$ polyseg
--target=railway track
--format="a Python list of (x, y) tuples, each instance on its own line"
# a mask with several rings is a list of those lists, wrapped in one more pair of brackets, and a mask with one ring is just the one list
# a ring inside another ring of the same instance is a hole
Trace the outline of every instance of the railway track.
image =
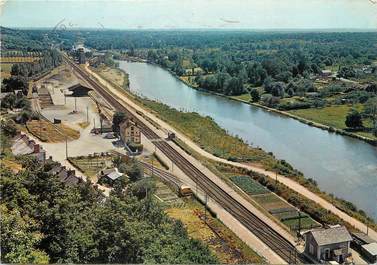
[[(244, 226), (249, 230), (284, 260), (290, 264), (295, 263), (306, 263), (305, 259), (301, 257), (296, 248), (287, 240), (244, 206), (235, 199), (214, 182), (206, 176), (196, 167), (165, 141), (153, 141), (153, 144), (181, 170), (195, 182), (200, 189), (228, 212)], [(125, 112), (128, 117), (132, 117), (137, 123), (145, 137), (150, 140), (161, 139), (158, 135), (125, 107), (101, 85), (96, 81), (91, 78), (92, 77), (69, 59), (70, 58), (64, 57), (67, 63), (84, 79), (110, 104), (118, 111)]]

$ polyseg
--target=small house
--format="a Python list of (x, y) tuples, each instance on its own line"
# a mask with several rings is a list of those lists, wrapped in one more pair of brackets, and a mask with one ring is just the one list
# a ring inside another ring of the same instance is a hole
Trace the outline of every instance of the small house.
[(100, 171), (99, 176), (100, 181), (104, 183), (111, 184), (112, 184), (118, 179), (123, 176), (123, 173), (119, 172), (117, 168), (111, 168), (109, 169), (105, 169)]
[(321, 73), (321, 77), (326, 78), (331, 76), (332, 75), (332, 71), (330, 70), (322, 70)]
[(344, 263), (347, 258), (351, 256), (350, 249), (350, 243), (353, 239), (347, 229), (343, 226), (335, 226), (325, 229), (316, 229), (308, 231), (304, 234), (305, 242), (305, 247), (304, 254), (314, 262), (312, 263), (322, 263), (331, 261), (335, 261), (339, 263)]
[(137, 125), (133, 120), (129, 119), (126, 120), (120, 124), (120, 136), (122, 141), (126, 144), (131, 143), (140, 144), (141, 142), (141, 134), (140, 130)]

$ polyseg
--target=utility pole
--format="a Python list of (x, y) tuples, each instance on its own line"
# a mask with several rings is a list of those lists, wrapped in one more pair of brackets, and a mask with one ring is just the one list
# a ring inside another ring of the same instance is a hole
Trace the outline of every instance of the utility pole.
[(68, 148), (67, 135), (65, 141), (66, 139), (66, 159), (68, 159)]
[(77, 99), (78, 98), (74, 97), (75, 101), (75, 112), (77, 112)]
[(300, 208), (298, 211), (299, 217), (298, 231), (299, 235), (301, 231), (301, 213)]
[(86, 112), (87, 116), (86, 114), (87, 118), (87, 123), (89, 123), (88, 109), (88, 105), (86, 108)]
[(93, 118), (94, 127), (93, 127), (95, 130), (95, 118)]
[(204, 218), (204, 222), (207, 223), (206, 220), (207, 222), (207, 215), (206, 217), (207, 211), (207, 205), (208, 197), (206, 192), (205, 197), (205, 211)]
[(276, 172), (275, 179), (275, 191), (277, 191), (277, 182), (278, 184), (277, 179), (278, 174), (276, 171), (275, 174)]

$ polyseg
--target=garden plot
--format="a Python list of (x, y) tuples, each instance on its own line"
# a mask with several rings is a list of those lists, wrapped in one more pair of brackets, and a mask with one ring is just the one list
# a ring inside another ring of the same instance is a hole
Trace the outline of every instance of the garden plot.
[(250, 195), (254, 195), (261, 194), (269, 193), (269, 190), (268, 190), (263, 186), (251, 178), (247, 176), (232, 176), (234, 177), (230, 177), (231, 181), (236, 184), (239, 188), (245, 192)]
[(184, 202), (181, 198), (179, 198), (177, 194), (171, 190), (168, 186), (163, 183), (159, 181), (156, 181), (156, 191), (154, 195), (164, 206), (173, 207), (183, 207), (185, 203)]
[(71, 157), (69, 159), (70, 162), (77, 168), (87, 176), (91, 178), (92, 182), (97, 180), (97, 175), (99, 171), (107, 167), (111, 167), (112, 165), (112, 156), (106, 153), (102, 154), (96, 154), (87, 156)]
[[(254, 200), (266, 210), (278, 219), (285, 225), (293, 231), (298, 230), (299, 226), (301, 225), (301, 229), (307, 229), (322, 226), (305, 213), (299, 213), (297, 209), (285, 201), (275, 194), (270, 191), (259, 183), (248, 176), (234, 176), (229, 179)], [(299, 220), (299, 219), (301, 218), (301, 224)]]

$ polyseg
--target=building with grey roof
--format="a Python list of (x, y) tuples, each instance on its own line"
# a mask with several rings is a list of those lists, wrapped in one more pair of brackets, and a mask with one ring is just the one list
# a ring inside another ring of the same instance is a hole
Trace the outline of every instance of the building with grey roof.
[(350, 243), (353, 239), (347, 229), (343, 226), (335, 226), (330, 228), (324, 229), (316, 229), (308, 231), (304, 234), (305, 240), (305, 249), (304, 253), (315, 263), (322, 263), (330, 261), (335, 261), (339, 263), (344, 263), (349, 256), (351, 255), (350, 250)]

